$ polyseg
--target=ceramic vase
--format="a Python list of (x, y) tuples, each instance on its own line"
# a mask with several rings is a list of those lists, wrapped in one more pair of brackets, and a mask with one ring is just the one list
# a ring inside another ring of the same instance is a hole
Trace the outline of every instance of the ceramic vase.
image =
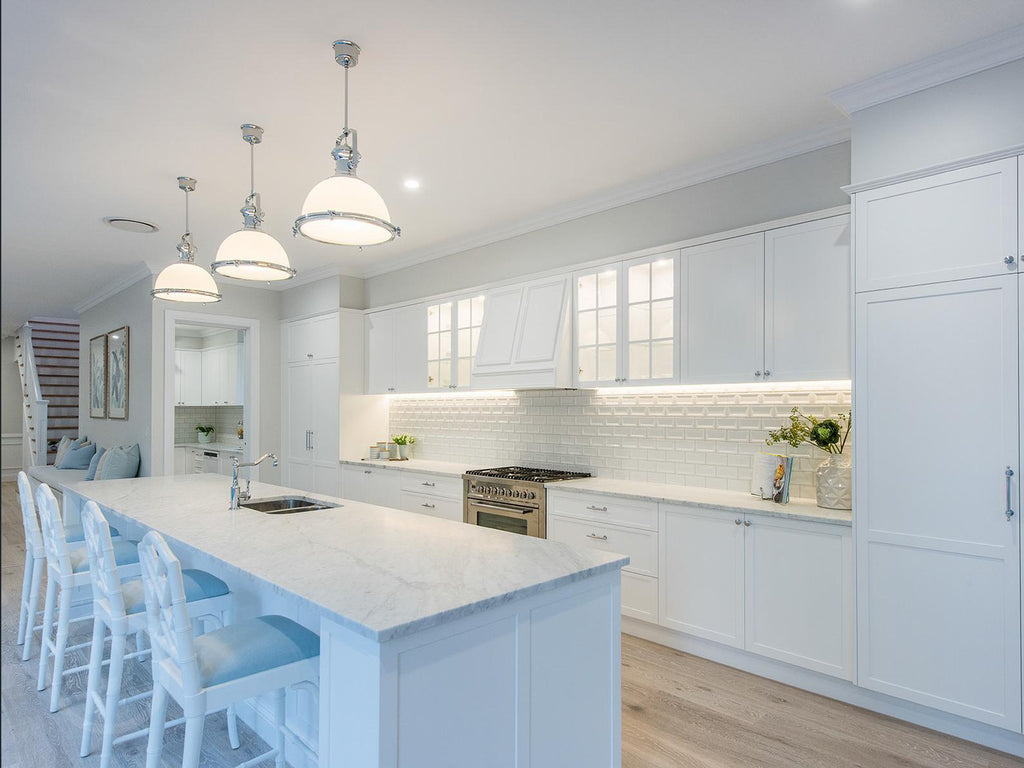
[(816, 471), (816, 486), (817, 506), (825, 508), (847, 510), (852, 509), (852, 462), (849, 456), (842, 454), (830, 454), (829, 458), (820, 464)]
[(398, 445), (398, 454), (400, 459), (404, 460), (409, 458), (410, 445)]
[(211, 432), (207, 433), (197, 432), (198, 438), (198, 443), (209, 443), (213, 442), (214, 437), (215, 433)]

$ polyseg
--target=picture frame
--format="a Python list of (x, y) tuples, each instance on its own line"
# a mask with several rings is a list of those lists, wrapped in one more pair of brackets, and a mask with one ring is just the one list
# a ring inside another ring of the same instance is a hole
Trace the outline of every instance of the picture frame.
[(129, 411), (129, 326), (125, 326), (106, 333), (106, 386), (107, 418), (127, 420)]
[(105, 419), (107, 415), (106, 380), (106, 371), (107, 337), (105, 333), (89, 339), (89, 365), (90, 376), (89, 417), (96, 419)]

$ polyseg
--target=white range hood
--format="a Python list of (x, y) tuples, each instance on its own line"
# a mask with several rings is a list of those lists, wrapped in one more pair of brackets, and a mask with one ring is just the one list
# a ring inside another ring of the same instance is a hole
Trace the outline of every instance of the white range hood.
[(572, 387), (572, 373), (571, 324), (569, 320), (570, 279), (566, 276), (556, 276), (494, 289), (486, 294), (485, 311), (471, 377), (472, 387), (480, 389), (544, 389)]

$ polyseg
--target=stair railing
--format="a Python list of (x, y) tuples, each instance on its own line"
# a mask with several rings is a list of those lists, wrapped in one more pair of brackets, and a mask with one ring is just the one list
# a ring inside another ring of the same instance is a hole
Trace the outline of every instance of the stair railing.
[(27, 395), (23, 421), (23, 462), (30, 466), (46, 465), (48, 452), (48, 431), (47, 427), (48, 401), (43, 399), (32, 344), (32, 330), (30, 326), (24, 325), (18, 330), (17, 339), (19, 346), (19, 369), (23, 393)]

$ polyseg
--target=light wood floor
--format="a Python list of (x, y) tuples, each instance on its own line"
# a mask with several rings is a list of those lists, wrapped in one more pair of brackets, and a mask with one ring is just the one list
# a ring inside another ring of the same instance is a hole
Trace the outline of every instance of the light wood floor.
[[(1022, 760), (625, 635), (622, 642), (623, 768), (950, 768), (1021, 768)], [(79, 759), (85, 674), (79, 673), (66, 679), (62, 710), (52, 715), (48, 712), (48, 695), (35, 690), (38, 650), (30, 662), (21, 662), (16, 636), (24, 551), (23, 533), (14, 483), (3, 483), (0, 516), (0, 604), (2, 704), (0, 759), (1, 768), (98, 767), (98, 754)], [(267, 748), (259, 737), (240, 723), (242, 746), (237, 752), (229, 749), (223, 713), (207, 718), (202, 764), (214, 768), (247, 760)], [(145, 765), (145, 741), (141, 740), (115, 748), (112, 765), (121, 768)], [(180, 766), (182, 731), (181, 727), (168, 730), (162, 765)], [(148, 702), (132, 706), (120, 726), (123, 732), (146, 725)], [(134, 687), (150, 680), (144, 664), (128, 663), (124, 676)], [(541, 766), (545, 768), (591, 768), (587, 766)], [(77, 635), (88, 639), (84, 621)], [(169, 718), (180, 715), (172, 703)], [(98, 724), (94, 733), (94, 749), (99, 740)]]

